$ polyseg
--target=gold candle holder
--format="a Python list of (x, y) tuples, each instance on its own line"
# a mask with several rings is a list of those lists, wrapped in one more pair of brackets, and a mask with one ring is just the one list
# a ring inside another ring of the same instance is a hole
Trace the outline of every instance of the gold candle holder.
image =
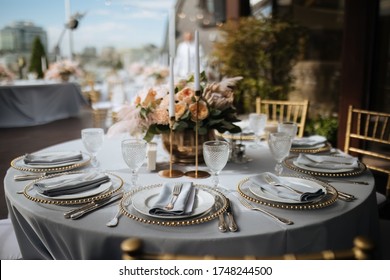
[(195, 136), (195, 170), (186, 172), (185, 175), (186, 176), (193, 178), (206, 178), (210, 176), (208, 172), (200, 170), (198, 170), (198, 140), (199, 136), (198, 132), (199, 120), (198, 122), (199, 106), (199, 101), (201, 94), (200, 90), (196, 90), (198, 91), (195, 91), (196, 105), (196, 117)]
[(179, 170), (175, 170), (172, 168), (173, 166), (172, 150), (173, 136), (173, 128), (175, 121), (175, 117), (170, 117), (169, 126), (170, 124), (170, 158), (169, 169), (159, 171), (159, 175), (162, 177), (169, 178), (176, 178), (181, 177), (185, 174), (183, 172)]

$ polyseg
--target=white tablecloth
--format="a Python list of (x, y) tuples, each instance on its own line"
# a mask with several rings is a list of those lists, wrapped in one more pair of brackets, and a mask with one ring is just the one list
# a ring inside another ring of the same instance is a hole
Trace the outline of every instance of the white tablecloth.
[[(219, 233), (216, 220), (197, 225), (180, 227), (166, 227), (141, 223), (122, 216), (117, 227), (111, 228), (105, 226), (119, 208), (115, 205), (105, 207), (78, 220), (68, 220), (63, 217), (63, 212), (68, 208), (64, 206), (53, 206), (32, 202), (16, 192), (24, 188), (27, 182), (14, 182), (13, 176), (22, 172), (10, 168), (5, 178), (5, 193), (8, 207), (24, 259), (121, 259), (120, 242), (129, 237), (140, 237), (145, 241), (147, 250), (155, 252), (167, 252), (185, 254), (205, 254), (231, 256), (253, 255), (264, 256), (280, 255), (287, 253), (304, 253), (315, 252), (327, 249), (343, 249), (352, 247), (352, 239), (358, 235), (365, 235), (377, 241), (378, 219), (373, 177), (369, 170), (357, 178), (367, 181), (370, 185), (334, 184), (335, 188), (355, 195), (358, 199), (352, 202), (338, 200), (329, 207), (315, 210), (288, 210), (265, 207), (269, 211), (294, 221), (294, 225), (283, 225), (258, 212), (249, 210), (241, 206), (233, 195), (229, 195), (233, 204), (233, 208), (240, 230), (236, 232)], [(220, 175), (221, 184), (228, 189), (235, 190), (240, 180), (256, 173), (273, 170), (275, 162), (271, 157), (265, 143), (262, 148), (257, 150), (247, 147), (247, 155), (254, 160), (245, 164), (228, 163)], [(126, 182), (130, 182), (130, 174), (122, 158), (119, 138), (107, 139), (98, 157), (102, 169), (110, 170), (122, 177)], [(139, 180), (140, 184), (146, 185), (175, 180), (180, 181), (184, 180), (202, 184), (211, 184), (211, 179), (193, 179), (185, 177), (174, 179), (162, 178), (155, 172), (150, 172), (142, 166)], [(84, 150), (80, 140), (75, 140), (47, 148), (47, 150)], [(168, 154), (159, 149), (159, 168), (167, 168)], [(174, 167), (184, 170), (193, 170), (193, 166), (178, 166)], [(207, 169), (202, 164), (199, 169)]]
[(36, 83), (30, 84), (23, 84), (0, 86), (0, 127), (24, 127), (45, 124), (57, 120), (77, 116), (81, 107), (87, 104), (81, 93), (79, 85), (72, 83), (40, 83)]

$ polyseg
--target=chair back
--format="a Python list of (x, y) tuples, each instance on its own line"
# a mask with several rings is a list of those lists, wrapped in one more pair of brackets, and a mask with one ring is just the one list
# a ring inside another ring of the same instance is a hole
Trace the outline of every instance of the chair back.
[(149, 253), (144, 251), (142, 240), (137, 238), (128, 238), (121, 243), (122, 259), (125, 260), (334, 260), (351, 259), (360, 260), (371, 259), (373, 258), (374, 246), (371, 240), (362, 236), (357, 236), (354, 240), (354, 246), (350, 249), (335, 251), (337, 250), (327, 250), (316, 253), (302, 254), (287, 254), (279, 256), (265, 257), (261, 257), (252, 255), (248, 255), (239, 257), (232, 257), (208, 255), (199, 256), (193, 255), (182, 255), (166, 253)]
[(344, 150), (345, 153), (356, 155), (361, 161), (365, 163), (368, 168), (385, 174), (387, 176), (386, 195), (388, 198), (390, 194), (390, 114), (386, 113), (364, 110), (358, 109), (350, 105), (348, 110), (348, 114)]
[(285, 122), (293, 122), (297, 123), (298, 129), (296, 136), (303, 137), (305, 128), (307, 114), (308, 110), (309, 102), (308, 100), (300, 101), (273, 100), (269, 100), (261, 99), (259, 96), (256, 100), (256, 113), (262, 113), (268, 115), (268, 122), (274, 123)]

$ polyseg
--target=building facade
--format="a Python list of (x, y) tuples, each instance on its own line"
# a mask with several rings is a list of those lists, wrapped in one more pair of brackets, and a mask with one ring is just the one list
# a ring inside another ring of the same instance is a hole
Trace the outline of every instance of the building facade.
[(40, 38), (41, 42), (44, 47), (46, 52), (48, 51), (48, 41), (47, 32), (42, 28), (33, 24), (34, 23), (19, 21), (7, 26), (0, 30), (0, 52), (5, 53), (27, 53), (31, 52), (34, 39), (38, 36)]

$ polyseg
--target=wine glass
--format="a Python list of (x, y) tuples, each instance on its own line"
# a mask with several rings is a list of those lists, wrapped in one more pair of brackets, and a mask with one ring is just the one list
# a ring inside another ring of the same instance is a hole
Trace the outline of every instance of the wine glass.
[(295, 138), (297, 134), (298, 128), (297, 124), (294, 122), (282, 122), (278, 124), (278, 132), (284, 132), (290, 135), (292, 138), (293, 139)]
[(255, 139), (255, 145), (251, 145), (251, 147), (256, 148), (260, 147), (261, 141), (261, 137), (264, 133), (264, 130), (266, 126), (267, 118), (267, 114), (262, 114), (253, 113), (249, 114), (249, 126), (254, 133)]
[(81, 130), (81, 135), (82, 141), (84, 146), (91, 156), (91, 164), (95, 169), (98, 165), (97, 156), (98, 151), (99, 152), (103, 145), (104, 139), (104, 130), (101, 128), (87, 128)]
[(215, 189), (218, 189), (219, 182), (219, 178), (218, 176), (220, 172), (225, 166), (228, 160), (229, 156), (229, 143), (225, 141), (221, 141), (215, 140), (217, 141), (208, 141), (203, 144), (203, 154), (204, 160), (207, 166), (210, 170), (212, 175), (212, 181)]
[(281, 175), (281, 174), (283, 170), (282, 163), (285, 158), (289, 155), (289, 152), (291, 148), (292, 143), (292, 139), (290, 135), (284, 132), (274, 132), (276, 133), (271, 133), (269, 134), (268, 143), (271, 153), (274, 158), (277, 162), (275, 169), (277, 175)]
[(137, 139), (127, 139), (122, 141), (121, 145), (122, 155), (124, 160), (130, 169), (132, 174), (131, 183), (132, 188), (137, 186), (138, 172), (139, 169), (143, 164), (146, 158), (147, 142), (143, 140)]

